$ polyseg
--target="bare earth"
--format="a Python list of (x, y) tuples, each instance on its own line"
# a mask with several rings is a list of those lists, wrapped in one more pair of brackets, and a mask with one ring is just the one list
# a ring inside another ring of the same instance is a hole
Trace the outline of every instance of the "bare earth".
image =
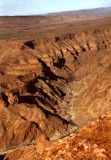
[[(82, 16), (85, 20), (83, 18), (68, 21), (66, 17), (64, 21), (60, 19), (57, 21), (57, 14), (53, 20), (52, 15), (43, 16), (25, 17), (0, 17), (0, 160), (32, 160), (36, 159), (44, 160), (48, 158), (52, 160), (57, 159), (83, 159), (85, 160), (90, 159), (92, 160), (111, 159), (111, 138), (110, 140), (111, 116), (110, 112), (111, 110), (111, 17), (103, 18)], [(96, 120), (101, 115), (105, 115), (101, 118), (91, 126), (92, 122)]]

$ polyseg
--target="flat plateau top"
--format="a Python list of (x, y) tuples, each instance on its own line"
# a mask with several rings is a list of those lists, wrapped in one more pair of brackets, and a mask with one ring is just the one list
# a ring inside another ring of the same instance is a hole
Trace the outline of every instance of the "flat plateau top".
[(28, 17), (0, 17), (0, 39), (31, 39), (35, 37), (38, 38), (45, 38), (49, 37), (58, 36), (70, 33), (73, 33), (81, 31), (86, 31), (92, 29), (104, 28), (109, 27), (111, 26), (111, 17), (104, 18), (98, 19), (93, 19), (83, 20), (85, 19), (79, 20), (63, 21), (59, 21), (47, 18), (43, 16), (32, 16)]

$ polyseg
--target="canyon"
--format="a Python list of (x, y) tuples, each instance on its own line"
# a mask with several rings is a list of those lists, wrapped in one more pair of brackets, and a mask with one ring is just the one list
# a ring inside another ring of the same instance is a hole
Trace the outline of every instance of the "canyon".
[[(111, 117), (110, 110), (111, 112), (111, 17), (106, 18), (73, 22), (61, 23), (55, 27), (55, 25), (51, 21), (48, 27), (43, 26), (43, 28), (40, 27), (44, 22), (46, 25), (47, 17), (38, 17), (32, 18), (32, 21), (36, 19), (38, 28), (38, 33), (34, 34), (37, 30), (30, 29), (31, 24), (25, 33), (19, 31), (23, 29), (23, 22), (20, 17), (17, 23), (13, 26), (14, 21), (9, 20), (7, 25), (4, 19), (9, 19), (3, 16), (1, 21), (3, 33), (0, 39), (0, 160), (16, 160), (53, 159), (86, 159), (87, 156), (90, 159), (111, 159), (111, 148), (110, 150), (111, 141), (110, 137)], [(12, 34), (9, 35), (9, 33), (15, 25), (17, 27)], [(10, 26), (11, 30), (7, 29), (6, 25)], [(18, 24), (20, 28), (18, 30)]]

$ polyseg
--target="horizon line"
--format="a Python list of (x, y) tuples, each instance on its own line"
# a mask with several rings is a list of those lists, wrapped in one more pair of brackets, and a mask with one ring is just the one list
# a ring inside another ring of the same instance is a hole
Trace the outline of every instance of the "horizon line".
[(72, 12), (76, 11), (74, 12), (79, 11), (87, 10), (98, 9), (107, 8), (111, 8), (111, 6), (107, 6), (109, 7), (100, 7), (94, 8), (96, 7), (92, 8), (85, 8), (72, 10), (59, 11), (55, 12), (49, 12), (42, 14), (29, 14), (31, 15), (25, 14), (23, 15), (19, 14), (15, 15), (17, 14), (13, 15), (0, 15), (0, 17), (8, 17), (21, 16), (21, 17), (24, 16), (41, 16), (51, 14), (57, 14), (65, 12)]

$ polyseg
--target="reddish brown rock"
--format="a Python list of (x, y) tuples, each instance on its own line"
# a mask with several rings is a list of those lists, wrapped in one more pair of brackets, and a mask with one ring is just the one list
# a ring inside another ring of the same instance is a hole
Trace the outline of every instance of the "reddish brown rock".
[[(76, 133), (74, 134), (70, 134), (69, 136), (62, 139), (58, 141), (56, 141), (56, 143), (49, 142), (46, 137), (46, 136), (42, 134), (37, 144), (37, 146), (30, 146), (13, 151), (12, 152), (7, 154), (4, 159), (5, 160), (8, 158), (10, 159), (8, 160), (16, 160), (14, 159), (23, 160), (21, 159), (28, 160), (28, 159), (35, 160), (42, 160), (49, 159), (54, 160), (59, 159), (63, 160), (72, 159), (78, 160), (79, 159), (87, 160), (85, 159), (98, 160), (110, 160), (111, 158), (111, 132), (110, 127), (111, 129), (111, 112), (109, 112), (104, 115), (100, 117), (99, 121), (97, 120), (93, 125), (86, 127), (83, 128)], [(35, 147), (37, 147), (37, 153), (35, 148)]]
[(49, 141), (47, 136), (43, 134), (42, 133), (38, 139), (37, 143), (36, 148), (37, 153), (40, 153), (43, 149), (48, 148), (50, 148), (53, 144), (54, 142)]
[[(60, 36), (46, 36), (43, 38), (34, 37), (34, 38), (9, 39), (0, 41), (0, 99), (0, 143), (0, 154), (6, 153), (10, 150), (29, 145), (35, 145), (40, 135), (44, 134), (48, 137), (50, 141), (54, 141), (64, 137), (84, 126), (90, 125), (94, 120), (106, 111), (111, 111), (111, 83), (110, 79), (111, 65), (111, 57), (110, 53), (111, 41), (111, 27), (110, 21), (103, 19), (105, 20), (99, 20), (92, 24), (92, 21), (87, 23), (92, 25), (101, 22), (100, 27), (89, 28), (77, 30), (70, 33), (60, 34)], [(99, 156), (104, 157), (108, 155), (104, 153), (105, 149), (104, 145), (99, 148), (100, 140), (97, 144), (95, 139), (93, 144), (92, 139), (90, 143), (87, 137), (82, 138), (84, 131), (90, 140), (91, 132), (94, 134), (93, 130), (97, 131), (96, 128), (91, 129), (86, 127), (80, 135), (79, 139), (76, 137), (77, 146), (73, 140), (74, 146), (74, 150), (67, 155), (64, 156), (69, 159), (70, 154), (74, 153), (73, 156), (78, 150), (78, 156), (84, 158), (83, 154), (89, 151), (89, 159), (93, 152), (93, 156)], [(62, 148), (61, 150), (58, 145), (59, 156), (62, 156)], [(45, 139), (46, 147), (49, 147), (50, 142)], [(41, 148), (45, 147), (42, 141)], [(66, 152), (69, 148), (68, 146), (65, 148)], [(21, 156), (21, 151), (17, 153)], [(65, 145), (64, 143), (62, 147), (64, 149)], [(99, 125), (94, 126), (98, 127), (99, 130)], [(93, 151), (90, 152), (91, 147)], [(107, 22), (107, 25), (103, 24)], [(93, 139), (93, 134), (91, 138)], [(42, 153), (46, 156), (44, 152)], [(95, 148), (96, 145), (97, 151)], [(94, 138), (100, 137), (98, 136)]]

